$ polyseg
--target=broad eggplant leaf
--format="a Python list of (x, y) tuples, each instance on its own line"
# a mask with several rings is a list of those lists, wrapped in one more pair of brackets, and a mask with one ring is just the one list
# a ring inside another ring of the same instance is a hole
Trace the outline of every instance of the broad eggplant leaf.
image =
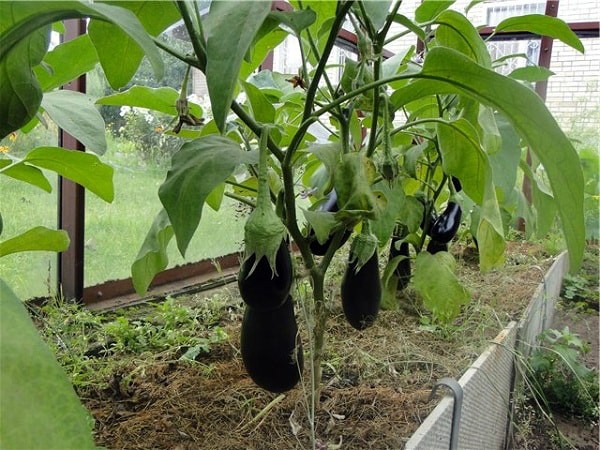
[(260, 123), (274, 123), (276, 111), (273, 105), (261, 91), (260, 89), (253, 84), (243, 81), (242, 80), (242, 85), (247, 96), (253, 117)]
[(320, 244), (324, 244), (336, 226), (339, 226), (339, 222), (335, 218), (335, 214), (331, 212), (319, 211), (313, 211), (305, 209), (302, 209), (304, 216), (308, 223), (314, 231), (318, 241)]
[[(171, 87), (161, 87), (155, 88), (135, 85), (123, 92), (110, 95), (97, 100), (96, 104), (102, 105), (125, 106), (144, 108), (164, 113), (173, 116), (177, 116), (176, 102), (181, 94)], [(202, 108), (198, 105), (192, 102), (188, 102), (190, 113), (196, 117), (200, 118), (203, 114)]]
[(473, 25), (464, 15), (452, 10), (445, 10), (435, 18), (435, 23), (439, 25), (436, 31), (436, 41), (439, 45), (451, 48), (462, 53), (481, 65), (487, 68), (491, 68), (491, 58), (487, 47), (480, 35), (478, 31)]
[(288, 35), (289, 33), (280, 28), (277, 28), (272, 31), (261, 38), (257, 39), (252, 49), (250, 61), (243, 60), (240, 70), (239, 79), (246, 80), (260, 65), (265, 59), (268, 53), (277, 47)]
[(425, 41), (426, 39), (426, 34), (423, 28), (419, 26), (407, 17), (401, 14), (397, 14), (394, 18), (394, 22), (399, 24), (406, 28), (415, 34), (420, 40)]
[(402, 204), (397, 220), (407, 227), (409, 233), (415, 233), (419, 228), (423, 218), (424, 210), (423, 204), (415, 197), (411, 195), (406, 197), (405, 200)]
[(306, 10), (290, 11), (274, 11), (269, 13), (268, 17), (287, 26), (298, 36), (300, 36), (301, 31), (305, 29), (314, 23), (316, 19), (316, 14), (313, 10), (305, 9)]
[(19, 180), (40, 188), (47, 192), (52, 192), (52, 186), (41, 170), (35, 167), (26, 164), (22, 161), (12, 163), (12, 161), (7, 159), (2, 159), (0, 162), (0, 174)]
[(167, 247), (174, 234), (166, 212), (163, 208), (155, 218), (151, 227), (147, 234), (140, 250), (131, 268), (133, 285), (136, 291), (140, 295), (144, 295), (147, 291), (151, 283), (154, 276), (166, 268), (168, 263)]
[(205, 20), (205, 31), (207, 42), (206, 80), (212, 107), (213, 117), (220, 131), (224, 133), (226, 119), (232, 102), (242, 62), (256, 34), (270, 11), (271, 2), (235, 2), (220, 0), (212, 0), (209, 13)]
[(415, 19), (417, 23), (422, 23), (430, 21), (434, 19), (441, 13), (449, 8), (456, 0), (423, 0), (421, 4), (417, 8), (415, 11)]
[(48, 92), (63, 85), (92, 70), (99, 61), (96, 50), (87, 34), (69, 41), (62, 43), (46, 54), (41, 65), (34, 67), (34, 71), (43, 92)]
[(0, 257), (15, 253), (31, 251), (46, 251), (59, 252), (64, 251), (68, 248), (70, 241), (67, 233), (62, 230), (53, 230), (42, 226), (38, 226), (5, 241), (0, 242)]
[(501, 137), (501, 148), (496, 152), (488, 155), (493, 173), (493, 180), (501, 204), (510, 200), (516, 183), (519, 164), (521, 156), (520, 138), (514, 128), (502, 114), (495, 114), (496, 121)]
[(521, 67), (513, 70), (508, 76), (515, 79), (523, 81), (531, 82), (544, 81), (550, 78), (555, 73), (544, 67), (538, 66), (528, 66), (526, 67)]
[(507, 18), (498, 24), (495, 29), (495, 33), (502, 32), (517, 32), (517, 31), (534, 33), (543, 36), (548, 36), (559, 40), (583, 54), (585, 50), (581, 41), (563, 20), (553, 17), (540, 14), (527, 15)]
[(371, 22), (375, 30), (376, 31), (380, 30), (385, 23), (392, 1), (390, 0), (363, 0), (363, 6), (367, 16)]
[(398, 89), (391, 97), (392, 104), (397, 108), (421, 97), (437, 94), (463, 94), (496, 108), (504, 114), (537, 156), (546, 170), (558, 209), (563, 230), (569, 251), (570, 270), (575, 271), (580, 267), (583, 255), (585, 237), (583, 213), (583, 176), (577, 152), (537, 94), (517, 81), (501, 75), (478, 65), (463, 55), (453, 50), (440, 47), (431, 49), (426, 58), (422, 71), (415, 76), (416, 80), (405, 87)]
[[(124, 20), (132, 20), (124, 13), (121, 21), (114, 25), (104, 21), (92, 20), (89, 26), (88, 33), (96, 49), (106, 77), (113, 89), (121, 88), (129, 82), (137, 70), (145, 53), (148, 57), (154, 69), (157, 78), (162, 78), (162, 60), (159, 54), (154, 52), (156, 48), (153, 43), (149, 48), (142, 47), (140, 41), (136, 42), (136, 37), (124, 27)], [(179, 12), (174, 2), (158, 1), (114, 1), (109, 3), (113, 5), (102, 5), (102, 7), (115, 5), (133, 14), (146, 30), (146, 35), (157, 36), (180, 18)]]
[(435, 320), (444, 323), (449, 323), (460, 314), (460, 306), (466, 304), (470, 301), (470, 294), (460, 283), (454, 272), (454, 259), (448, 252), (440, 252), (433, 255), (424, 251), (417, 254), (412, 281), (414, 288), (422, 296), (425, 307), (432, 313)]
[(489, 155), (495, 154), (500, 148), (502, 144), (502, 140), (494, 112), (493, 108), (479, 104), (477, 120), (477, 124), (479, 125), (480, 139), (484, 151)]
[(61, 128), (74, 137), (84, 145), (86, 149), (100, 155), (105, 153), (107, 146), (105, 134), (105, 124), (103, 118), (90, 97), (82, 93), (69, 90), (56, 90), (45, 94), (42, 101), (41, 105), (53, 121)]
[(480, 220), (477, 233), (481, 271), (486, 271), (501, 264), (505, 246), (503, 224), (493, 182), (492, 170), (487, 157), (478, 140), (476, 131), (469, 122), (464, 119), (460, 119), (450, 124), (438, 124), (437, 131), (442, 157), (442, 163), (445, 173), (455, 176), (460, 179), (464, 192), (480, 206)]
[[(53, 2), (30, 1), (26, 2), (0, 2), (0, 40), (3, 44), (0, 48), (0, 96), (0, 138), (30, 122), (38, 110), (42, 98), (40, 86), (31, 68), (41, 62), (48, 48), (51, 23), (66, 19), (91, 17), (96, 20), (110, 22), (116, 25), (134, 40), (136, 45), (140, 46), (150, 61), (158, 78), (162, 78), (163, 62), (157, 48), (133, 13), (123, 8), (106, 4), (74, 1), (57, 1)], [(116, 42), (117, 48), (121, 42)]]
[(114, 198), (113, 175), (114, 171), (112, 167), (100, 161), (97, 156), (92, 154), (74, 150), (68, 150), (56, 147), (39, 147), (30, 151), (22, 161), (22, 163), (53, 171), (65, 178), (67, 178), (81, 185), (105, 201), (111, 203)]
[(166, 179), (159, 189), (159, 197), (167, 213), (174, 230), (180, 253), (184, 256), (188, 245), (201, 219), (203, 207), (207, 197), (219, 184), (224, 182), (234, 171), (237, 166), (241, 164), (257, 163), (257, 152), (244, 152), (238, 143), (226, 137), (214, 135), (209, 135), (183, 144), (180, 150), (173, 155), (171, 168), (168, 172)]
[(531, 168), (526, 162), (521, 160), (520, 167), (525, 175), (530, 181), (533, 204), (535, 211), (535, 235), (539, 238), (543, 238), (550, 230), (554, 222), (556, 215), (556, 205), (552, 196), (548, 191), (542, 180), (533, 172)]
[(221, 183), (221, 184), (211, 191), (211, 193), (207, 196), (206, 200), (206, 204), (210, 207), (215, 211), (219, 211), (222, 203), (225, 191), (225, 187), (226, 187), (225, 183)]
[(23, 303), (12, 291), (4, 281), (0, 279), (0, 306), (2, 310), (0, 317), (0, 409), (4, 412), (0, 416), (0, 445), (6, 449), (26, 449), (35, 450), (58, 449), (96, 449), (92, 435), (93, 420), (79, 399), (64, 371), (40, 336)]
[(397, 181), (391, 188), (387, 181), (380, 181), (373, 186), (374, 191), (382, 193), (386, 200), (386, 206), (376, 220), (370, 222), (372, 233), (378, 238), (380, 247), (385, 245), (389, 240), (394, 230), (397, 220), (401, 218), (401, 211), (406, 200), (404, 191), (401, 184)]

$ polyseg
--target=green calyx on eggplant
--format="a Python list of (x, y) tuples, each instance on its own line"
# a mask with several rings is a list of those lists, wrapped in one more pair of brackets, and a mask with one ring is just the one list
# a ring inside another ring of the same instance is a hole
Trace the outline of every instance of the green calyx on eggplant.
[(293, 266), (291, 256), (285, 240), (282, 240), (276, 255), (275, 264), (275, 270), (272, 269), (266, 257), (264, 257), (255, 264), (256, 257), (254, 254), (244, 260), (240, 268), (238, 275), (238, 285), (241, 297), (247, 305), (259, 310), (267, 310), (278, 308), (287, 298), (291, 289), (293, 280)]
[(292, 272), (290, 256), (285, 245), (286, 229), (284, 224), (274, 210), (271, 201), (268, 177), (268, 165), (269, 151), (267, 147), (269, 128), (265, 127), (261, 133), (259, 147), (258, 191), (256, 207), (250, 215), (245, 224), (244, 231), (245, 255), (238, 279), (241, 290), (247, 293), (246, 301), (252, 304), (256, 303), (256, 294), (249, 294), (260, 288), (253, 280), (256, 273), (256, 280), (270, 280), (273, 292), (279, 293), (274, 297), (261, 301), (261, 305), (272, 307), (279, 305), (285, 300), (289, 291), (283, 292), (289, 282), (291, 287)]
[(251, 307), (247, 307), (242, 322), (240, 348), (244, 365), (249, 375), (256, 384), (262, 388), (272, 392), (279, 393), (292, 389), (299, 382), (303, 367), (303, 353), (291, 296), (290, 295), (280, 307), (269, 311), (260, 311)]
[(433, 223), (429, 231), (429, 234), (433, 240), (442, 243), (448, 243), (454, 238), (461, 224), (462, 212), (461, 207), (456, 202), (450, 201), (443, 213), (438, 216)]
[[(331, 245), (335, 235), (332, 233), (324, 243), (319, 243), (313, 229), (311, 228), (308, 236), (310, 249), (313, 254), (319, 256), (324, 256)], [(319, 205), (317, 211), (334, 213), (339, 210), (338, 203), (337, 204), (338, 198), (335, 189), (332, 189), (328, 196), (326, 201)], [(338, 248), (345, 244), (349, 238), (352, 232), (348, 229), (346, 229), (340, 242)]]
[(364, 330), (373, 324), (378, 314), (382, 296), (382, 289), (379, 271), (377, 248), (377, 238), (368, 232), (368, 228), (353, 240), (348, 263), (341, 285), (341, 296), (343, 309), (346, 319), (353, 328), (360, 330)]
[(447, 243), (444, 243), (431, 239), (428, 244), (427, 248), (425, 249), (431, 254), (435, 254), (439, 252), (446, 251), (448, 251), (448, 247)]
[(409, 283), (411, 278), (411, 266), (409, 246), (408, 242), (403, 242), (401, 238), (397, 236), (393, 236), (391, 241), (389, 255), (390, 260), (397, 257), (402, 257), (394, 270), (394, 275), (398, 278), (397, 290), (404, 290)]

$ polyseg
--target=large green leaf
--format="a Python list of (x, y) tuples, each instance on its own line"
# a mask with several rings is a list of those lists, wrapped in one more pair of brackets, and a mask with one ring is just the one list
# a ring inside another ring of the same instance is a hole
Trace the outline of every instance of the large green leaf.
[(88, 96), (79, 92), (67, 90), (56, 90), (45, 94), (42, 102), (42, 106), (53, 121), (60, 127), (78, 140), (89, 150), (101, 155), (105, 153), (107, 147), (105, 133), (105, 123), (100, 113), (94, 105), (93, 100)]
[(212, 107), (213, 117), (219, 129), (224, 132), (226, 120), (233, 97), (243, 59), (260, 27), (270, 11), (270, 2), (238, 2), (219, 0), (212, 0), (209, 13), (205, 20), (205, 28), (207, 43), (207, 53), (206, 80)]
[(241, 82), (248, 99), (253, 116), (259, 123), (274, 123), (275, 119), (275, 108), (259, 88), (252, 84), (244, 81)]
[(59, 449), (96, 449), (92, 436), (92, 418), (83, 406), (63, 370), (41, 338), (24, 305), (0, 278), (0, 411), (0, 446), (4, 449), (23, 449), (36, 450)]
[(399, 107), (424, 96), (446, 93), (462, 94), (467, 95), (485, 104), (494, 106), (503, 113), (541, 161), (547, 173), (556, 202), (569, 252), (571, 270), (577, 270), (581, 263), (584, 246), (583, 191), (583, 176), (577, 153), (571, 143), (537, 94), (518, 82), (475, 64), (468, 58), (453, 50), (440, 47), (436, 47), (428, 53), (422, 71), (416, 75), (417, 80), (405, 87), (398, 90), (392, 95), (391, 100), (395, 107)]
[(62, 43), (46, 54), (42, 63), (34, 68), (34, 72), (40, 84), (42, 91), (47, 92), (59, 87), (76, 78), (92, 70), (99, 61), (97, 53), (88, 35), (86, 34), (69, 41)]
[(291, 28), (296, 35), (299, 36), (301, 31), (313, 24), (316, 19), (316, 13), (309, 9), (304, 10), (294, 11), (274, 11), (269, 13), (268, 17), (277, 21)]
[(147, 291), (154, 276), (166, 268), (168, 263), (167, 247), (174, 234), (166, 212), (163, 208), (153, 221), (153, 223), (131, 268), (133, 284), (136, 291), (139, 295), (144, 295)]
[(180, 252), (184, 256), (188, 245), (200, 221), (205, 200), (212, 190), (228, 178), (239, 164), (257, 163), (257, 152), (243, 152), (238, 143), (223, 136), (209, 135), (184, 144), (178, 152), (172, 157), (172, 166), (168, 173), (165, 181), (159, 189), (159, 196), (173, 227)]
[(371, 222), (371, 232), (378, 238), (380, 247), (384, 245), (389, 241), (395, 227), (396, 221), (399, 217), (405, 202), (406, 201), (404, 191), (401, 184), (397, 181), (391, 188), (387, 181), (381, 181), (373, 186), (374, 191), (381, 192), (384, 196), (386, 201), (386, 205), (377, 219)]
[(42, 189), (48, 192), (52, 192), (52, 186), (41, 170), (35, 167), (30, 166), (20, 161), (13, 164), (11, 160), (3, 159), (0, 162), (0, 174), (10, 177), (17, 180), (25, 182)]
[[(125, 32), (144, 52), (150, 61), (158, 78), (162, 77), (163, 69), (163, 62), (156, 46), (133, 13), (120, 7), (99, 3), (90, 3), (75, 1), (63, 1), (47, 2), (29, 1), (27, 2), (0, 2), (0, 40), (3, 44), (0, 48), (0, 98), (0, 138), (28, 123), (37, 111), (41, 102), (41, 91), (40, 86), (31, 69), (41, 61), (48, 48), (50, 24), (64, 19), (92, 17), (96, 20), (111, 22)], [(116, 42), (117, 49), (121, 42)]]
[(67, 233), (62, 230), (53, 230), (42, 226), (38, 226), (23, 233), (0, 243), (0, 257), (15, 253), (31, 251), (49, 251), (58, 252), (65, 251), (69, 245), (69, 238)]
[(555, 73), (544, 67), (538, 66), (528, 66), (526, 67), (521, 67), (513, 70), (508, 76), (515, 79), (524, 81), (533, 82), (542, 81), (546, 80)]
[(478, 31), (468, 19), (464, 15), (452, 10), (447, 10), (439, 14), (435, 21), (439, 26), (436, 30), (436, 40), (439, 45), (455, 49), (469, 57), (484, 67), (491, 68), (491, 58), (486, 45)]
[(489, 155), (489, 160), (492, 168), (494, 185), (496, 186), (500, 204), (508, 201), (511, 197), (516, 183), (519, 164), (521, 156), (520, 138), (512, 126), (504, 116), (500, 114), (496, 114), (496, 121), (501, 137), (501, 145), (498, 151)]
[[(113, 88), (117, 89), (126, 85), (136, 72), (146, 51), (148, 56), (148, 49), (136, 45), (135, 37), (125, 29), (121, 23), (117, 26), (104, 21), (92, 20), (90, 23), (88, 33), (95, 46), (106, 77)], [(174, 2), (162, 1), (114, 1), (107, 2), (125, 9), (134, 14), (150, 36), (156, 36), (180, 18), (179, 12)], [(152, 63), (158, 78), (162, 77), (162, 60), (151, 54), (150, 62)]]
[(584, 53), (584, 47), (581, 41), (563, 20), (557, 18), (539, 14), (533, 14), (508, 18), (499, 23), (495, 28), (495, 32), (512, 32), (523, 31), (551, 37), (559, 40), (582, 53)]
[[(41, 62), (48, 48), (50, 35), (50, 25), (35, 30), (29, 35), (23, 34), (20, 40), (0, 61), (0, 139), (29, 122), (35, 116), (42, 99), (42, 93), (38, 82), (31, 68)], [(8, 4), (0, 5), (0, 40), (3, 40), (3, 45), (8, 45), (2, 38), (4, 34), (22, 14), (16, 6), (17, 11), (8, 8)]]
[(390, 0), (363, 0), (363, 6), (367, 16), (371, 22), (376, 32), (377, 31), (382, 28), (385, 23), (392, 1)]
[(104, 163), (95, 155), (79, 151), (71, 150), (55, 147), (39, 147), (30, 151), (21, 162), (41, 168), (50, 170), (81, 185), (102, 199), (108, 202), (112, 202), (114, 198), (113, 177), (113, 168)]
[(460, 119), (450, 124), (438, 124), (437, 131), (442, 157), (443, 168), (447, 174), (455, 176), (460, 179), (464, 192), (480, 206), (480, 216), (477, 234), (481, 269), (485, 271), (499, 265), (503, 262), (503, 256), (505, 245), (502, 220), (493, 182), (492, 170), (487, 157), (478, 140), (477, 133), (473, 126), (464, 119)]
[(442, 12), (448, 9), (456, 0), (423, 0), (420, 4), (415, 11), (415, 18), (416, 22), (421, 23), (427, 22), (432, 20), (438, 15)]
[(427, 252), (420, 252), (416, 258), (412, 280), (414, 288), (422, 296), (424, 305), (433, 315), (435, 319), (443, 323), (450, 323), (460, 312), (460, 306), (469, 302), (470, 294), (460, 283), (454, 272), (455, 261), (448, 252), (440, 252), (433, 255)]
[[(97, 100), (95, 104), (108, 105), (127, 106), (145, 108), (152, 110), (157, 111), (173, 116), (177, 116), (176, 102), (180, 94), (174, 89), (170, 87), (163, 87), (155, 88), (144, 86), (138, 86), (136, 85), (123, 92), (110, 95)], [(202, 117), (203, 114), (200, 106), (194, 103), (189, 102), (190, 113), (197, 117)]]

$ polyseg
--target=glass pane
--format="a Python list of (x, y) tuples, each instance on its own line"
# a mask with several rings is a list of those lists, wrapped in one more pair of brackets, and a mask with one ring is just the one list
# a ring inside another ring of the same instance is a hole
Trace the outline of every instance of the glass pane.
[[(4, 241), (23, 233), (36, 226), (43, 226), (53, 229), (57, 228), (57, 177), (55, 173), (43, 171), (53, 188), (51, 193), (17, 180), (4, 176), (0, 176), (0, 214), (2, 215), (3, 229), (0, 240)], [(24, 300), (36, 297), (48, 296), (56, 294), (56, 272), (57, 254), (52, 252), (27, 252), (8, 255), (0, 259), (0, 276), (15, 292), (18, 297)], [(29, 150), (41, 146), (57, 146), (57, 129), (48, 121), (49, 128), (39, 125), (27, 134), (17, 131), (0, 141), (0, 157), (4, 154), (17, 157), (24, 157)]]
[[(530, 65), (537, 65), (539, 59), (540, 41), (539, 37), (530, 39), (516, 39), (488, 41), (487, 46), (489, 51), (496, 71), (505, 75), (510, 74), (513, 70)], [(509, 55), (516, 55), (513, 58), (503, 59)]]
[[(166, 177), (171, 157), (184, 141), (165, 133), (175, 126), (173, 117), (140, 108), (103, 106), (101, 111), (107, 126), (108, 151), (101, 158), (114, 168), (115, 201), (110, 205), (88, 193), (86, 198), (85, 261), (85, 285), (90, 286), (110, 280), (131, 277), (131, 267), (154, 219), (162, 207), (158, 195), (158, 189)], [(200, 225), (188, 248), (185, 260), (179, 255), (173, 238), (169, 247), (169, 267), (232, 253), (240, 249), (243, 236), (243, 222), (236, 219), (238, 213), (233, 202), (225, 198), (218, 214), (205, 204)], [(179, 91), (185, 74), (186, 65), (166, 55), (165, 65), (166, 69), (165, 77), (159, 82), (155, 82), (149, 64), (145, 60), (130, 85), (138, 84), (155, 87), (168, 86)], [(193, 102), (200, 103), (206, 112), (208, 97), (202, 98), (205, 93), (205, 79), (197, 72), (192, 72), (189, 90)], [(88, 77), (88, 93), (93, 97), (100, 97), (111, 93), (99, 68)], [(191, 47), (180, 27), (173, 27), (169, 34), (163, 37), (169, 44), (184, 53), (191, 52)]]

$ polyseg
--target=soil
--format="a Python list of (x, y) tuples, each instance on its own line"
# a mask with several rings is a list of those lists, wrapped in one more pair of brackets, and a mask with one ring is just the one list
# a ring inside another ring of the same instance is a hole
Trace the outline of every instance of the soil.
[[(461, 279), (473, 293), (473, 300), (450, 327), (436, 327), (421, 319), (426, 316), (415, 293), (409, 288), (401, 294), (399, 311), (382, 311), (374, 327), (358, 333), (345, 322), (338, 299), (332, 308), (327, 337), (327, 353), (324, 359), (323, 388), (315, 421), (318, 449), (400, 449), (437, 403), (428, 399), (433, 384), (441, 377), (459, 378), (500, 330), (511, 320), (518, 319), (542, 277), (553, 261), (539, 246), (520, 242), (510, 244), (506, 267), (484, 274), (478, 271), (476, 256), (471, 248), (455, 249)], [(139, 361), (112, 374), (106, 385), (80, 388), (79, 394), (96, 421), (95, 436), (97, 444), (110, 449), (300, 449), (309, 448), (310, 430), (307, 414), (307, 386), (300, 385), (283, 395), (270, 394), (254, 385), (244, 370), (239, 350), (239, 329), (244, 306), (231, 284), (220, 293), (230, 295), (230, 302), (219, 323), (229, 336), (228, 342), (212, 345), (210, 353), (199, 356), (195, 362), (183, 361), (173, 354), (141, 355)], [(594, 355), (598, 353), (598, 320), (587, 325), (575, 318), (572, 327), (585, 337), (596, 336)], [(197, 295), (181, 300), (193, 305), (202, 303), (206, 296)], [(335, 277), (343, 270), (342, 266), (332, 268)], [(552, 448), (525, 446), (516, 448)], [(306, 366), (304, 383), (308, 382)]]

